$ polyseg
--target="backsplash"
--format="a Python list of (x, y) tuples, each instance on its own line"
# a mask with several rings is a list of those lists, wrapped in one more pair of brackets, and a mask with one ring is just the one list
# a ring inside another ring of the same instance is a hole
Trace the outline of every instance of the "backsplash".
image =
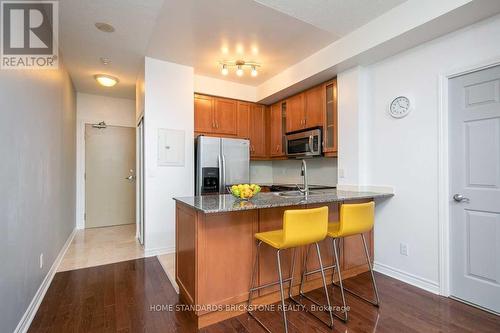
[(250, 161), (250, 179), (251, 183), (266, 184), (273, 184), (273, 168), (272, 161)]
[[(300, 176), (301, 164), (301, 160), (278, 160), (274, 161), (250, 161), (250, 174), (251, 182), (258, 183), (291, 184), (302, 184), (302, 177)], [(313, 159), (307, 159), (307, 167), (309, 184), (320, 185), (324, 185), (337, 186), (337, 158), (315, 158)]]

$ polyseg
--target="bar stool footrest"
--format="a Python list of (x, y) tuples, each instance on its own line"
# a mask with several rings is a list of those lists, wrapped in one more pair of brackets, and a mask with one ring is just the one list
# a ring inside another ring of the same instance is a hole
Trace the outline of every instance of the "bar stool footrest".
[[(379, 307), (379, 303), (375, 302), (377, 301), (370, 300), (359, 294), (345, 287), (343, 287), (343, 290), (351, 294), (352, 295), (357, 297), (377, 307)], [(339, 285), (334, 282), (332, 282), (332, 285), (341, 288), (340, 285)]]
[(247, 311), (250, 316), (263, 328), (269, 333), (272, 333), (272, 331), (270, 331), (260, 319), (251, 311)]
[[(295, 303), (303, 308), (304, 310), (312, 315), (321, 322), (330, 328), (333, 328), (333, 325), (328, 323), (324, 321), (318, 316), (299, 301), (294, 298), (295, 297), (289, 296), (289, 299), (293, 301)], [(299, 294), (309, 300), (318, 306), (320, 306), (324, 307), (324, 305), (320, 304), (317, 302), (302, 294)], [(324, 312), (328, 313), (328, 310), (326, 309), (325, 308)], [(333, 314), (333, 315), (337, 316), (334, 314)]]
[[(316, 305), (321, 307), (325, 307), (325, 305), (321, 304), (315, 300), (305, 294), (301, 292), (300, 295), (300, 296), (305, 298)], [(338, 319), (344, 322), (345, 323), (347, 323), (347, 319), (345, 316), (343, 317), (339, 315), (333, 311), (333, 304), (332, 306), (332, 314)], [(327, 308), (324, 308), (323, 312), (327, 313), (329, 312)], [(294, 301), (296, 302), (295, 299)], [(321, 318), (320, 320), (322, 321)], [(302, 305), (301, 303), (300, 305)]]

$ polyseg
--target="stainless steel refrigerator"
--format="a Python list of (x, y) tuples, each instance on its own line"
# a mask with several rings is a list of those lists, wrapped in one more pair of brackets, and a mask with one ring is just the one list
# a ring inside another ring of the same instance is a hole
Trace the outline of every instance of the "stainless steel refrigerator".
[(227, 188), (233, 184), (248, 183), (250, 179), (249, 172), (249, 162), (250, 156), (248, 140), (199, 136), (196, 141), (196, 186), (195, 191), (196, 195), (200, 195), (220, 193), (220, 194), (227, 193)]

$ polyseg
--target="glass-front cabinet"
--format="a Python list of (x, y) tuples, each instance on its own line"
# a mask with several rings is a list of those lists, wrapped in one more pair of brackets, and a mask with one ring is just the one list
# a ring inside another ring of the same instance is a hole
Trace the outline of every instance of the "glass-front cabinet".
[(324, 135), (323, 149), (325, 156), (337, 156), (338, 148), (338, 144), (337, 135), (338, 131), (337, 112), (337, 81), (335, 77), (333, 80), (329, 81), (324, 84), (325, 104), (325, 111), (324, 124), (323, 131), (324, 129), (323, 137)]

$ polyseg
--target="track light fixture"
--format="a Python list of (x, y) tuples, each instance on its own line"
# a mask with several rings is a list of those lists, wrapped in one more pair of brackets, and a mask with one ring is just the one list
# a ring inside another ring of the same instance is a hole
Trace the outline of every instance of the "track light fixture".
[(255, 62), (247, 62), (242, 60), (230, 61), (224, 61), (220, 61), (219, 63), (221, 74), (225, 76), (228, 75), (230, 68), (236, 68), (235, 72), (237, 76), (241, 77), (245, 74), (245, 69), (250, 69), (250, 73), (252, 77), (256, 77), (258, 74), (258, 69), (262, 66)]

